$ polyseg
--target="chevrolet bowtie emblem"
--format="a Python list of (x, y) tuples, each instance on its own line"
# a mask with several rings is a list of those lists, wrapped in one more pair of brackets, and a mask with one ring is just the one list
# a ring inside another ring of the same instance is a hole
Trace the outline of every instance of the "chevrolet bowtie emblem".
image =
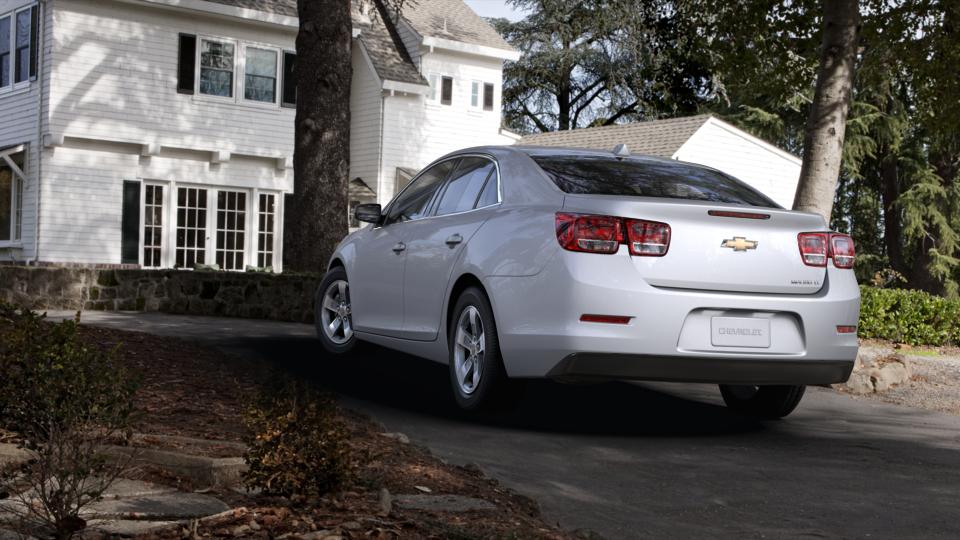
[(758, 241), (746, 240), (745, 237), (734, 237), (731, 239), (725, 239), (720, 246), (726, 248), (731, 248), (735, 251), (739, 252), (756, 249), (759, 243)]

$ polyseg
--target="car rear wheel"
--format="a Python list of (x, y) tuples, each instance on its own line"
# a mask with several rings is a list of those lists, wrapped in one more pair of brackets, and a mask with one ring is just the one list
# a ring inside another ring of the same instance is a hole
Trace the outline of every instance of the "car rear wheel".
[(762, 419), (772, 420), (782, 418), (788, 415), (797, 407), (805, 392), (805, 386), (762, 386), (740, 385), (720, 385), (721, 394), (728, 407), (742, 414)]
[(449, 352), (449, 371), (454, 397), (458, 405), (465, 410), (474, 411), (510, 405), (516, 396), (516, 387), (507, 377), (502, 361), (493, 313), (486, 295), (479, 288), (471, 287), (462, 292), (456, 302), (448, 334)]
[(336, 267), (328, 271), (318, 288), (315, 300), (315, 326), (318, 337), (327, 351), (334, 354), (343, 354), (352, 350), (356, 343), (352, 322), (352, 318), (349, 285), (345, 269), (341, 267)]

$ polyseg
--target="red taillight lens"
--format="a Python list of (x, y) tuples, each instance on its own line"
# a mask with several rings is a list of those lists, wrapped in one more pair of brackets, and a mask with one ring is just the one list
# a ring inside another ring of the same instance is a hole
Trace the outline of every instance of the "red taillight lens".
[(599, 315), (595, 314), (583, 314), (580, 318), (581, 322), (605, 323), (610, 324), (628, 324), (633, 317), (627, 316)]
[(622, 240), (622, 220), (617, 217), (563, 213), (556, 213), (556, 232), (559, 243), (565, 250), (609, 254), (616, 253)]
[(851, 237), (846, 234), (835, 234), (830, 235), (830, 244), (831, 256), (834, 262), (835, 267), (839, 268), (848, 269), (853, 268), (855, 259), (855, 250), (854, 243)]
[(573, 251), (608, 254), (616, 253), (621, 243), (627, 242), (631, 255), (644, 256), (664, 256), (668, 251), (671, 234), (670, 226), (664, 223), (610, 216), (561, 213), (556, 213), (556, 232), (559, 243), (565, 249)]
[(799, 233), (798, 238), (800, 252), (804, 263), (810, 266), (825, 267), (828, 258), (832, 259), (836, 268), (845, 269), (853, 268), (855, 259), (855, 250), (853, 240), (849, 235), (837, 233)]
[(664, 223), (654, 222), (642, 220), (626, 219), (625, 222), (628, 247), (632, 255), (645, 256), (662, 256), (666, 254), (669, 247), (671, 231), (670, 226)]
[(798, 238), (799, 248), (803, 262), (808, 266), (825, 267), (828, 255), (828, 233), (799, 233)]
[(857, 326), (851, 325), (838, 325), (836, 328), (838, 334), (855, 334), (857, 330)]

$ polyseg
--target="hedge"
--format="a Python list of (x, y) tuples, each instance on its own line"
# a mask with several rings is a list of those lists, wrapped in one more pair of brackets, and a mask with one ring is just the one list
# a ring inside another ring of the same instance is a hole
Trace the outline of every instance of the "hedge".
[(861, 286), (861, 304), (858, 337), (882, 339), (913, 345), (928, 345), (932, 346), (953, 345), (960, 345), (960, 300), (943, 298), (922, 291), (897, 289), (884, 289), (868, 286)]

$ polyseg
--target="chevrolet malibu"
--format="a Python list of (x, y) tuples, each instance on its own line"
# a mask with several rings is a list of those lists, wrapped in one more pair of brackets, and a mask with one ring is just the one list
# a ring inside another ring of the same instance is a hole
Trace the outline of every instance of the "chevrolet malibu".
[(317, 335), (327, 351), (338, 354), (349, 352), (359, 341), (371, 342), (448, 365), (454, 399), (470, 411), (506, 401), (522, 379), (591, 380), (652, 380), (718, 384), (726, 405), (741, 413), (768, 419), (784, 417), (798, 405), (806, 386), (846, 381), (856, 358), (859, 291), (853, 271), (854, 247), (850, 236), (830, 231), (820, 215), (785, 210), (751, 187), (719, 171), (678, 161), (630, 155), (622, 144), (612, 152), (530, 147), (480, 147), (452, 153), (427, 166), (383, 210), (376, 204), (358, 205), (354, 215), (369, 225), (345, 238), (333, 255), (315, 301)]

